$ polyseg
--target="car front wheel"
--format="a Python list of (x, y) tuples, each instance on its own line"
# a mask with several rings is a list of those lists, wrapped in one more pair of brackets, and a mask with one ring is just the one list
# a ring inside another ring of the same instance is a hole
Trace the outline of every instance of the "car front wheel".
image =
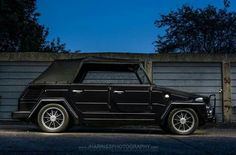
[(198, 117), (196, 113), (193, 109), (187, 108), (183, 108), (185, 109), (173, 109), (170, 113), (168, 119), (168, 126), (171, 132), (175, 134), (187, 135), (193, 133), (196, 129), (198, 126), (198, 121), (199, 123)]
[(37, 121), (39, 126), (43, 131), (48, 132), (54, 133), (56, 132), (60, 132), (64, 131), (68, 127), (69, 121), (69, 116), (67, 111), (62, 105), (56, 104), (48, 104), (46, 105), (39, 110)]

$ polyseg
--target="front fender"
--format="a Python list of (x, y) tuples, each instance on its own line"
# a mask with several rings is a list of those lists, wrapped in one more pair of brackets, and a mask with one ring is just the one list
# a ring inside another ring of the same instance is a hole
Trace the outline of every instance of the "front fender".
[(162, 114), (161, 119), (161, 124), (164, 125), (164, 124), (168, 118), (169, 113), (174, 109), (177, 108), (192, 108), (198, 115), (200, 122), (200, 126), (202, 123), (203, 125), (206, 120), (207, 120), (206, 105), (205, 103), (188, 102), (173, 102), (169, 104), (165, 110), (166, 111)]

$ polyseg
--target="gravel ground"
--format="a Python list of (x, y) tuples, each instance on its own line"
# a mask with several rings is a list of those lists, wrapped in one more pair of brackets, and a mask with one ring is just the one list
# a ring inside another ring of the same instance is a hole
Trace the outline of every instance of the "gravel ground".
[(63, 155), (62, 154), (116, 154), (195, 154), (197, 155), (202, 154), (236, 154), (236, 128), (232, 127), (227, 128), (213, 127), (209, 127), (205, 129), (200, 129), (195, 132), (195, 134), (186, 136), (180, 136), (168, 134), (165, 133), (159, 129), (135, 129), (131, 128), (127, 129), (119, 128), (114, 129), (94, 128), (79, 128), (75, 127), (67, 132), (54, 134), (44, 133), (38, 130), (35, 126), (29, 125), (0, 125), (0, 155), (4, 154), (8, 155), (15, 154), (19, 155), (24, 154), (36, 155), (55, 154)]

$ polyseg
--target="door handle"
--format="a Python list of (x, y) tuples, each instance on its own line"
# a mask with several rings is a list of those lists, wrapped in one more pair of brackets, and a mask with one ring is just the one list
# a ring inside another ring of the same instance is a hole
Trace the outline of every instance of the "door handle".
[(125, 92), (123, 91), (114, 90), (113, 92), (117, 94), (123, 94)]
[(72, 92), (77, 93), (82, 93), (84, 91), (82, 90), (72, 90)]

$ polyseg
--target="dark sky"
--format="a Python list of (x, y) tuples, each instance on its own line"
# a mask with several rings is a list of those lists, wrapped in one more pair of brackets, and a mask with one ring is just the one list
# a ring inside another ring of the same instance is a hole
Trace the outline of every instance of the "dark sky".
[[(154, 52), (154, 47), (152, 43), (155, 41), (157, 35), (163, 33), (163, 30), (155, 28), (154, 21), (159, 18), (161, 14), (165, 14), (172, 10), (176, 10), (176, 8), (180, 7), (184, 4), (188, 4), (197, 7), (204, 7), (211, 4), (221, 8), (223, 7), (223, 0), (38, 0), (38, 10), (41, 14), (40, 23), (49, 28), (49, 41), (53, 38), (60, 37), (62, 42), (66, 43), (66, 48), (73, 50), (80, 50), (83, 52), (122, 52), (145, 53), (150, 53)], [(234, 1), (231, 1), (231, 10), (236, 8)]]

